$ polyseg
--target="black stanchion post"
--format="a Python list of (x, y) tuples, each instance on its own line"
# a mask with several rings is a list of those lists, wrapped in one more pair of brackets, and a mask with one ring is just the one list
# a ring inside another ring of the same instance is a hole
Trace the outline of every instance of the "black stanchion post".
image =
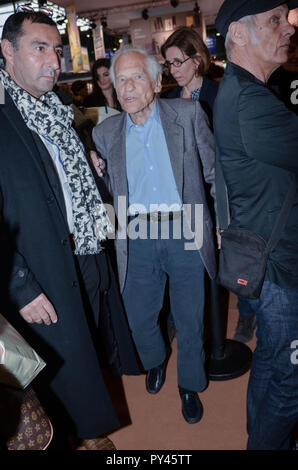
[(223, 335), (222, 315), (221, 310), (219, 294), (219, 290), (218, 286), (214, 280), (210, 280), (210, 307), (211, 333), (212, 340), (211, 341), (211, 350), (212, 358), (216, 360), (220, 360), (224, 358), (225, 350), (225, 343)]
[(211, 309), (210, 313), (211, 325), (211, 345), (207, 346), (207, 351), (209, 348), (209, 358), (207, 362), (207, 372), (210, 380), (219, 381), (229, 380), (240, 376), (247, 372), (250, 368), (252, 359), (252, 352), (248, 346), (240, 342), (224, 338), (222, 323), (222, 316), (220, 302), (220, 294), (219, 287), (215, 280), (210, 280), (210, 303)]

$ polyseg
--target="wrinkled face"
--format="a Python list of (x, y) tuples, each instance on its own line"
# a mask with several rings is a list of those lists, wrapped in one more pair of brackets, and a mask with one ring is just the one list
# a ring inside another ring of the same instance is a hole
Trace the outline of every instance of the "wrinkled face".
[(60, 71), (60, 63), (63, 49), (60, 35), (56, 27), (45, 24), (32, 23), (25, 20), (22, 27), (23, 33), (18, 39), (18, 47), (15, 51), (12, 44), (5, 40), (6, 42), (2, 49), (4, 55), (6, 60), (6, 70), (14, 81), (22, 88), (32, 95), (38, 98), (45, 93), (52, 90), (57, 81)]
[(96, 72), (98, 77), (97, 82), (98, 86), (103, 90), (105, 90), (111, 88), (112, 85), (109, 74), (109, 70), (107, 67), (103, 66), (99, 67)]
[(290, 38), (294, 33), (294, 28), (288, 23), (288, 8), (285, 3), (269, 11), (256, 15), (256, 24), (255, 28), (256, 40), (249, 46), (255, 50), (253, 51), (258, 62), (264, 66), (273, 67), (277, 67), (287, 61)]
[(169, 70), (176, 81), (177, 81), (178, 85), (183, 87), (190, 85), (195, 78), (195, 73), (198, 67), (200, 61), (199, 58), (197, 64), (193, 59), (189, 58), (186, 54), (177, 47), (173, 46), (167, 49), (165, 53), (166, 57), (166, 61), (172, 63), (175, 61), (184, 62), (178, 68), (174, 65), (170, 66)]
[(117, 96), (123, 110), (129, 113), (134, 120), (133, 115), (144, 114), (147, 118), (153, 108), (155, 95), (161, 90), (160, 76), (156, 82), (154, 82), (152, 80), (147, 69), (145, 57), (140, 52), (132, 52), (121, 55), (115, 63), (115, 81)]

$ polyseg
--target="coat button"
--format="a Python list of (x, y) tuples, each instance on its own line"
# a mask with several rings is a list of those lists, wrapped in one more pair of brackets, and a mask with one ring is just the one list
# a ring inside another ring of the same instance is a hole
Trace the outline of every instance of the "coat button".
[(54, 199), (55, 198), (51, 195), (47, 197), (47, 203), (49, 204), (53, 203)]
[(19, 270), (17, 274), (19, 276), (17, 277), (23, 278), (25, 276), (25, 272), (21, 270)]

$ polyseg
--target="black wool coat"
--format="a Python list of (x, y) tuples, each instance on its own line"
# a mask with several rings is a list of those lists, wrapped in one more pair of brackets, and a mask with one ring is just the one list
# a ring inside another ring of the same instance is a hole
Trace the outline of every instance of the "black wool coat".
[[(0, 106), (0, 193), (1, 210), (2, 306), (6, 297), (10, 300), (10, 307), (2, 307), (2, 312), (45, 360), (47, 364), (39, 379), (47, 390), (53, 392), (53, 397), (71, 419), (79, 437), (90, 438), (98, 436), (120, 426), (104, 382), (86, 317), (73, 253), (71, 247), (62, 191), (53, 163), (40, 138), (28, 129), (10, 97), (5, 93), (5, 104)], [(113, 331), (100, 334), (100, 338), (113, 337), (114, 345), (111, 354), (117, 363), (118, 373), (138, 373), (134, 350), (116, 287), (113, 282), (107, 301), (109, 305), (109, 321), (106, 322)], [(26, 323), (17, 311), (43, 292), (47, 296), (57, 312), (58, 322), (49, 326)], [(42, 403), (46, 407), (51, 403)]]

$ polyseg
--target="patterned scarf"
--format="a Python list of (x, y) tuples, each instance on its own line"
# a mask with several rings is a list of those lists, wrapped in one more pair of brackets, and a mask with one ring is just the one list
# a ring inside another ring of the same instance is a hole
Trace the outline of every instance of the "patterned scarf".
[(28, 128), (38, 134), (46, 137), (58, 146), (63, 166), (72, 194), (72, 201), (75, 247), (75, 254), (85, 255), (97, 253), (102, 250), (101, 241), (107, 239), (107, 233), (111, 234), (114, 230), (107, 213), (98, 190), (91, 170), (87, 161), (83, 144), (72, 127), (73, 117), (73, 112), (71, 108), (62, 104), (55, 92), (48, 92), (37, 99), (18, 86), (10, 77), (5, 70), (0, 69), (0, 79), (22, 116)]

